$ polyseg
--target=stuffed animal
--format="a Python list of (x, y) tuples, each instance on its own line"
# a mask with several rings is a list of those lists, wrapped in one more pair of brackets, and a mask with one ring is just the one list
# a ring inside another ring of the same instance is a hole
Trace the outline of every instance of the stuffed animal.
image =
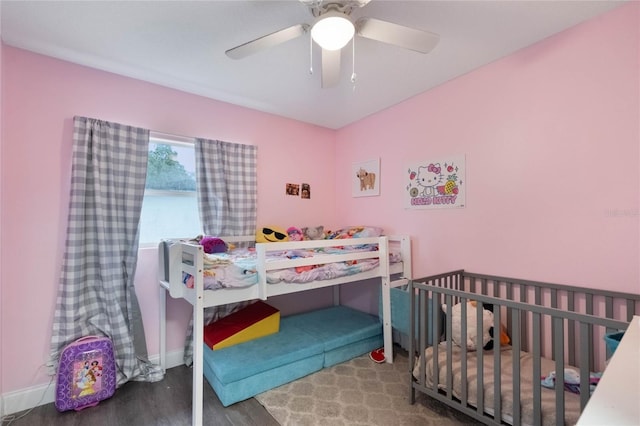
[[(501, 330), (500, 331), (500, 345), (503, 346), (508, 345), (511, 343), (510, 338), (507, 333), (506, 331), (506, 327), (502, 324), (500, 326)], [(482, 349), (489, 350), (493, 349), (495, 338), (494, 333), (494, 329), (492, 326), (489, 330), (489, 334), (490, 334), (492, 338)]]
[(287, 229), (287, 233), (290, 241), (301, 241), (305, 238), (304, 237), (302, 230), (296, 227), (290, 227)]
[(228, 245), (221, 239), (217, 237), (209, 236), (205, 236), (200, 239), (199, 244), (203, 246), (204, 251), (209, 254), (218, 253), (225, 253), (228, 249)]
[(363, 234), (365, 227), (361, 226), (355, 226), (351, 227), (343, 228), (337, 231), (331, 232), (327, 235), (326, 239), (343, 239), (373, 236), (371, 233)]
[(325, 238), (324, 227), (325, 226), (316, 226), (314, 227), (303, 227), (302, 230), (304, 240), (318, 240), (323, 239)]
[[(467, 330), (466, 343), (461, 341), (461, 325), (462, 321), (461, 314), (462, 306), (460, 302), (452, 307), (452, 339), (454, 343), (461, 347), (465, 347), (469, 351), (477, 350), (478, 346), (486, 350), (491, 350), (494, 346), (494, 330), (493, 328), (494, 318), (491, 305), (483, 305), (482, 325), (482, 329), (479, 334), (477, 328), (477, 301), (469, 301), (467, 305), (466, 315), (467, 323)], [(500, 337), (500, 344), (505, 345), (509, 344), (510, 340), (503, 326), (501, 324)]]
[(277, 242), (288, 241), (289, 237), (286, 231), (282, 228), (275, 226), (270, 226), (268, 227), (262, 227), (257, 229), (256, 234), (256, 243)]
[[(503, 324), (500, 324), (500, 333), (499, 337), (501, 346), (507, 345), (511, 343), (510, 338), (507, 333), (506, 328)], [(491, 326), (488, 331), (492, 338), (489, 342), (484, 345), (483, 349), (487, 350), (491, 350), (494, 346), (494, 342), (496, 337), (494, 332), (493, 321)], [(489, 312), (493, 313), (493, 304), (482, 304), (483, 308)], [(475, 303), (474, 301), (470, 303)]]
[[(458, 303), (452, 307), (452, 339), (455, 344), (469, 351), (473, 351), (483, 347), (492, 339), (489, 330), (493, 324), (493, 316), (492, 312), (483, 309), (483, 315), (482, 330), (477, 331), (477, 316), (475, 302), (468, 302), (466, 312), (466, 342), (462, 342), (462, 304)], [(446, 307), (444, 312), (447, 312)]]

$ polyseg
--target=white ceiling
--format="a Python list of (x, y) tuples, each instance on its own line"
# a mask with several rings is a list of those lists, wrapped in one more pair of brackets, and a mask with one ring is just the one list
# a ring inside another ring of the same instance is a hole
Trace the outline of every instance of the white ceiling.
[(356, 37), (355, 70), (357, 77), (355, 87), (351, 84), (352, 60), (350, 45), (342, 51), (341, 84), (328, 90), (320, 87), (320, 51), (315, 47), (313, 58), (314, 73), (310, 74), (310, 42), (306, 35), (240, 60), (229, 59), (224, 53), (227, 49), (261, 36), (298, 23), (312, 23), (313, 18), (306, 6), (297, 0), (277, 1), (3, 1), (0, 5), (2, 39), (6, 44), (69, 61), (223, 101), (335, 129), (377, 112), (618, 6), (625, 1), (572, 0), (568, 1), (481, 1), (398, 1), (376, 0), (352, 12), (352, 17), (368, 16), (437, 33), (441, 38), (437, 47), (426, 55), (362, 38)]

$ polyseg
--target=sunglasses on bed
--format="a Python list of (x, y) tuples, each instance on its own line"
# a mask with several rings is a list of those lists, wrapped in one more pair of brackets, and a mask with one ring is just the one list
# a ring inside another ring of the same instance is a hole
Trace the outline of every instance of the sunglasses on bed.
[(279, 232), (273, 230), (269, 228), (263, 228), (262, 232), (266, 235), (274, 234), (274, 236), (278, 239), (283, 239), (287, 236), (286, 235)]

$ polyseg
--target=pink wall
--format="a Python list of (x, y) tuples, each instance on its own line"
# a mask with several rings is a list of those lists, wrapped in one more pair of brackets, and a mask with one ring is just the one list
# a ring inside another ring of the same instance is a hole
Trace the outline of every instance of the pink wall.
[[(139, 126), (166, 133), (204, 137), (258, 146), (259, 223), (305, 226), (334, 221), (334, 182), (335, 132), (330, 130), (238, 107), (197, 96), (3, 46), (3, 96), (6, 107), (3, 111), (2, 168), (2, 254), (1, 275), (2, 297), (2, 390), (6, 392), (48, 382), (45, 369), (37, 370), (48, 358), (48, 348), (66, 227), (72, 139), (72, 116), (81, 115)], [(136, 282), (145, 324), (150, 355), (158, 354), (158, 295), (156, 249), (141, 250)], [(172, 301), (169, 314), (170, 350), (181, 349), (190, 310), (183, 301)], [(310, 183), (313, 197), (309, 200), (284, 195), (286, 182)], [(309, 303), (310, 295), (295, 299), (294, 310)], [(329, 303), (329, 293), (320, 297), (313, 297), (313, 303)]]
[[(415, 276), (462, 267), (475, 271), (639, 292), (639, 112), (638, 17), (640, 6), (635, 3), (580, 26), (336, 132), (55, 60), (5, 46), (2, 52), (2, 81), (3, 87), (1, 181), (1, 340), (0, 363), (2, 393), (48, 382), (40, 366), (46, 359), (66, 224), (69, 182), (72, 116), (83, 115), (169, 132), (259, 145), (259, 219), (261, 223), (335, 226), (360, 223), (382, 225), (388, 233), (410, 233), (413, 237)], [(402, 206), (403, 170), (409, 161), (465, 153), (468, 185), (467, 207), (461, 210), (407, 211)], [(155, 249), (141, 250), (136, 279), (151, 355), (157, 353), (157, 294)], [(380, 197), (351, 198), (349, 186), (352, 162), (381, 157), (382, 184)], [(183, 301), (169, 301), (169, 350), (180, 348), (189, 311)], [(285, 182), (310, 182), (314, 198), (307, 201), (283, 196)], [(304, 309), (322, 300), (299, 297), (275, 301), (278, 307), (291, 311)], [(352, 293), (354, 303), (370, 308), (378, 302), (373, 294)], [(289, 159), (303, 146), (314, 154)]]
[[(640, 293), (639, 248), (639, 160), (640, 84), (639, 50), (640, 4), (634, 3), (569, 30), (340, 130), (337, 136), (336, 174), (337, 214), (349, 222), (385, 224), (389, 233), (410, 233), (413, 237), (415, 277), (461, 268), (477, 272)], [(467, 207), (455, 210), (405, 210), (403, 202), (406, 169), (409, 163), (454, 155), (466, 155)], [(381, 196), (352, 199), (349, 184), (352, 163), (381, 157)]]

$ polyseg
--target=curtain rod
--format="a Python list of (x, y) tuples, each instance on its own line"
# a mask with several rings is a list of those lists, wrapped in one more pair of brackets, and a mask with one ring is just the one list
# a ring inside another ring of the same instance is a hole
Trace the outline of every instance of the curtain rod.
[[(174, 134), (152, 130), (150, 130), (150, 137), (157, 139), (164, 140), (169, 141), (167, 142), (181, 143), (194, 144), (197, 137), (193, 136), (187, 136)], [(254, 145), (248, 143), (243, 145)], [(206, 138), (199, 138), (202, 139), (209, 140)]]
[(158, 139), (163, 139), (171, 141), (183, 142), (187, 143), (191, 143), (195, 142), (196, 137), (190, 136), (186, 136), (173, 134), (151, 130), (150, 131), (150, 137)]

